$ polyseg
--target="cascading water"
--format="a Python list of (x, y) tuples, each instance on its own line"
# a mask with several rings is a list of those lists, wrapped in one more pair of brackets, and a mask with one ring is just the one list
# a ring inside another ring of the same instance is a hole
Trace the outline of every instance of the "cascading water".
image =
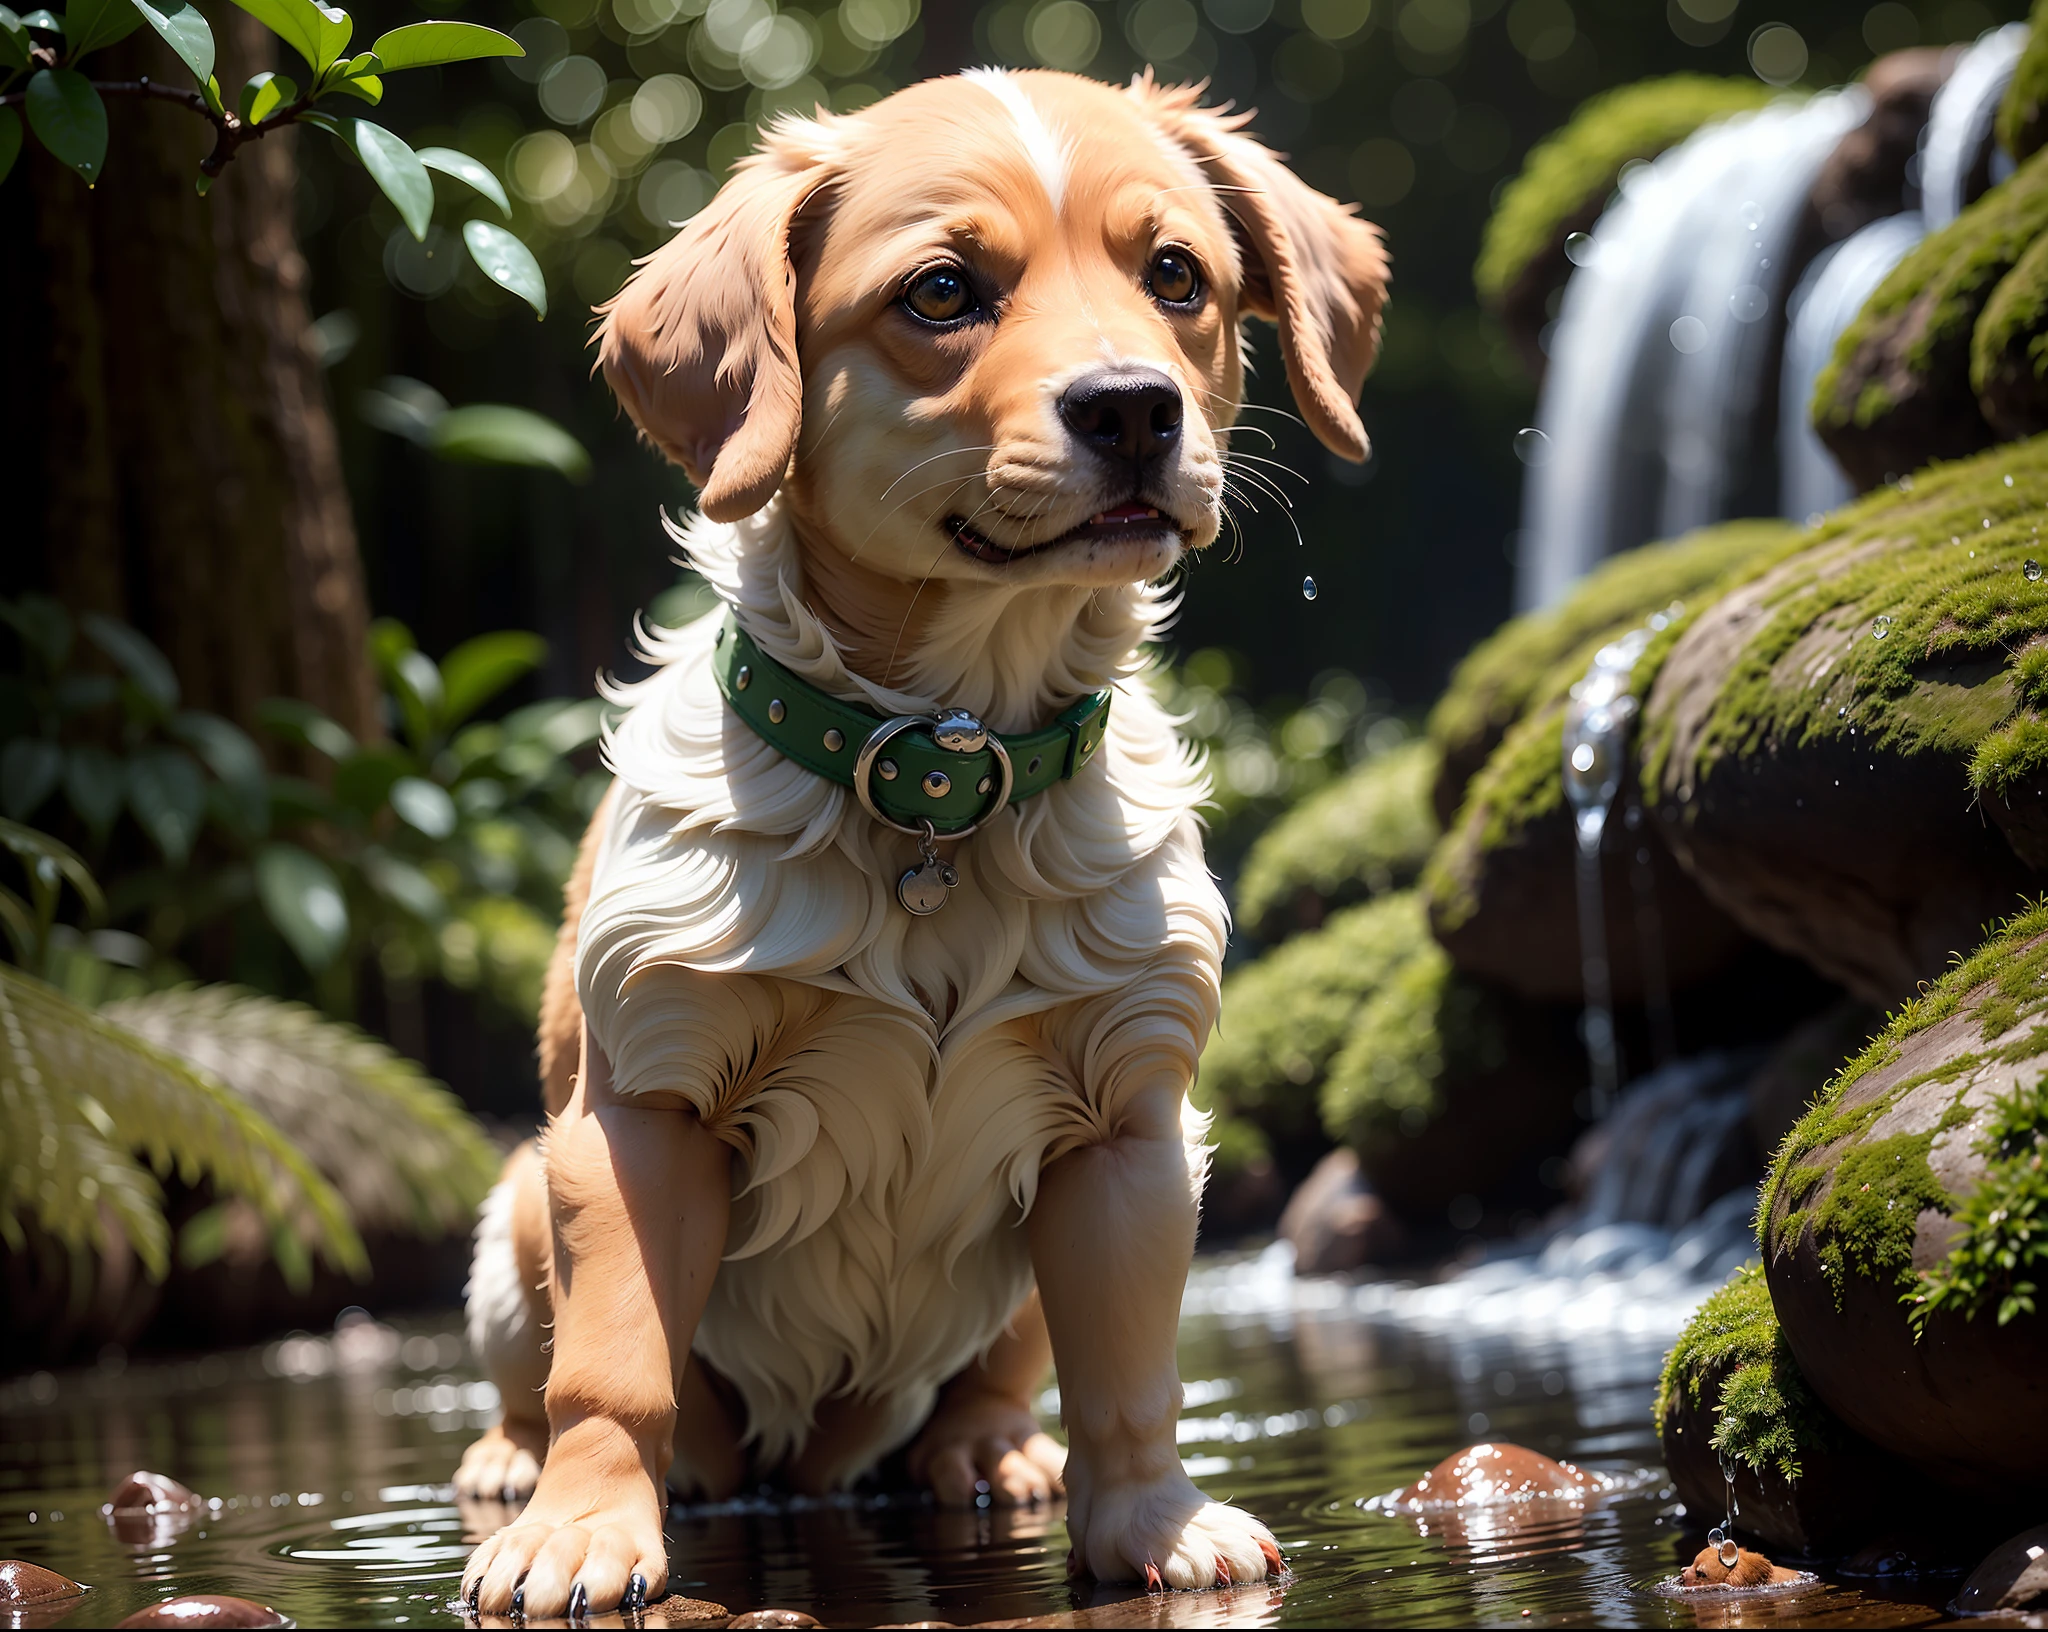
[(1996, 113), (2028, 37), (2027, 24), (2015, 23), (1986, 33), (1964, 52), (1934, 100), (1919, 150), (1919, 178), (1926, 229), (1933, 232), (1949, 224), (1980, 193), (2012, 172), (2013, 160), (1993, 142)]

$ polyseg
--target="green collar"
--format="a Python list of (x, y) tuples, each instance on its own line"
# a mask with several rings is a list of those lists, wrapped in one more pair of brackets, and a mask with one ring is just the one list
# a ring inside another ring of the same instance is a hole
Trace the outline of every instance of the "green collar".
[(999, 738), (962, 710), (943, 710), (936, 716), (884, 716), (830, 696), (774, 660), (728, 614), (714, 645), (713, 667), (719, 688), (734, 712), (773, 749), (811, 771), (854, 790), (864, 807), (887, 824), (920, 837), (927, 821), (937, 837), (964, 837), (1005, 804), (1017, 803), (1078, 772), (1096, 755), (1105, 736), (1111, 693), (1107, 688), (1076, 701), (1042, 731)]

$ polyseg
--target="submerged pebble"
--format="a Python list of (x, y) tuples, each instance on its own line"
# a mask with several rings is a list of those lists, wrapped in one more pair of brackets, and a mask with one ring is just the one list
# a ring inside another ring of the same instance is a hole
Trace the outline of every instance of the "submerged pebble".
[(0, 1560), (0, 1608), (36, 1604), (79, 1595), (89, 1590), (86, 1586), (45, 1567), (19, 1559)]
[(728, 1624), (730, 1628), (788, 1628), (817, 1627), (824, 1624), (804, 1611), (770, 1608), (745, 1613), (733, 1618)]
[(1388, 1502), (1395, 1509), (1443, 1506), (1467, 1507), (1502, 1502), (1579, 1497), (1603, 1489), (1603, 1481), (1581, 1469), (1517, 1445), (1481, 1443), (1447, 1457), (1415, 1483), (1400, 1490)]
[(158, 1546), (166, 1544), (194, 1522), (194, 1516), (207, 1506), (203, 1498), (173, 1478), (146, 1470), (136, 1470), (116, 1487), (101, 1510), (119, 1540), (133, 1546)]
[(242, 1598), (226, 1595), (200, 1594), (176, 1598), (145, 1608), (116, 1623), (118, 1628), (186, 1627), (194, 1628), (250, 1628), (287, 1626), (292, 1623), (275, 1609)]
[(1998, 1612), (2032, 1612), (2048, 1607), (2048, 1525), (2041, 1525), (2009, 1539), (1993, 1551), (1971, 1574), (1956, 1599), (1956, 1610), (1965, 1615)]

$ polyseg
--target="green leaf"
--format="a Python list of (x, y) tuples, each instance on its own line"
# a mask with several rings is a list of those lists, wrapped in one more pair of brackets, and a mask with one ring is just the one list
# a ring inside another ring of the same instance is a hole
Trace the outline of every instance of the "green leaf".
[(267, 772), (256, 744), (238, 727), (217, 715), (184, 711), (170, 721), (170, 732), (197, 752), (227, 791), (236, 829), (248, 836), (260, 835), (268, 825), (269, 796)]
[(445, 839), (454, 832), (457, 822), (457, 813), (452, 797), (438, 784), (420, 777), (404, 777), (393, 783), (389, 793), (389, 803), (400, 818), (430, 839)]
[(205, 810), (205, 780), (195, 759), (180, 750), (155, 746), (138, 751), (127, 763), (128, 808), (171, 865), (182, 865), (199, 833)]
[[(327, 11), (312, 0), (234, 0), (235, 4), (282, 38), (304, 59), (316, 76), (334, 61), (346, 47), (350, 26), (345, 13), (335, 13), (342, 21), (337, 25)], [(328, 44), (337, 27), (341, 35), (340, 44), (328, 52)]]
[(33, 815), (56, 788), (62, 776), (64, 755), (58, 744), (40, 738), (22, 737), (9, 742), (0, 753), (0, 807), (10, 819), (21, 820)]
[(14, 165), (23, 144), (23, 136), (20, 122), (12, 108), (0, 109), (0, 181), (4, 181)]
[(334, 78), (328, 88), (357, 98), (373, 106), (381, 102), (383, 91), (382, 81), (374, 73)]
[(346, 945), (350, 916), (341, 887), (329, 865), (298, 846), (280, 843), (267, 846), (257, 855), (256, 866), (258, 894), (267, 916), (308, 969), (317, 974), (329, 966)]
[(11, 8), (0, 6), (0, 69), (23, 72), (28, 66), (30, 60), (28, 54), (30, 40), (22, 20)]
[(69, 60), (73, 60), (117, 42), (142, 26), (143, 19), (129, 0), (69, 0), (64, 18)]
[(297, 98), (299, 91), (295, 82), (286, 76), (268, 70), (252, 75), (242, 88), (239, 99), (239, 112), (245, 124), (255, 125), (273, 113), (280, 106)]
[(0, 619), (13, 628), (47, 668), (54, 671), (63, 667), (70, 655), (74, 634), (70, 615), (59, 602), (48, 596), (30, 594), (13, 601), (0, 599)]
[(439, 456), (450, 461), (527, 466), (554, 470), (575, 484), (587, 481), (591, 473), (591, 458), (577, 439), (554, 421), (519, 407), (496, 404), (479, 404), (451, 410), (434, 425), (426, 445)]
[(337, 7), (330, 7), (313, 0), (313, 7), (320, 17), (320, 53), (318, 68), (322, 72), (344, 57), (353, 32), (353, 21), (349, 13)]
[(97, 181), (104, 161), (108, 134), (107, 114), (98, 92), (82, 74), (68, 68), (38, 70), (29, 81), (24, 100), (29, 126), (47, 150), (91, 185)]
[(346, 758), (356, 750), (355, 740), (347, 730), (310, 704), (292, 698), (270, 698), (259, 704), (256, 711), (258, 721), (267, 729), (286, 740), (312, 749), (337, 762)]
[(176, 707), (180, 693), (178, 681), (170, 665), (158, 648), (137, 630), (98, 613), (86, 613), (81, 620), (84, 632), (104, 653), (115, 661), (139, 690), (161, 709), (168, 711)]
[(508, 35), (477, 24), (447, 21), (428, 21), (399, 27), (380, 36), (371, 47), (387, 72), (490, 57), (524, 57), (524, 48)]
[(528, 303), (544, 319), (547, 309), (545, 278), (539, 264), (527, 247), (509, 231), (490, 223), (473, 220), (464, 225), (463, 235), (473, 259), (487, 277)]
[(499, 692), (537, 667), (547, 657), (547, 643), (539, 635), (524, 631), (499, 631), (472, 638), (447, 655), (440, 668), (444, 691), (443, 727), (448, 730), (460, 724)]
[(89, 915), (96, 917), (105, 911), (105, 902), (99, 887), (83, 860), (66, 845), (39, 830), (8, 820), (0, 819), (0, 846), (14, 855), (28, 867), (49, 866), (78, 893)]
[(448, 411), (448, 402), (438, 391), (423, 382), (403, 376), (387, 376), (377, 387), (363, 392), (358, 399), (358, 410), (364, 421), (374, 427), (423, 446), (430, 442), (433, 429)]
[(366, 745), (335, 768), (334, 795), (343, 806), (366, 819), (372, 817), (384, 807), (394, 784), (415, 769), (413, 759), (401, 750), (387, 743)]
[(432, 215), (433, 187), (419, 158), (403, 140), (382, 127), (365, 120), (353, 121), (353, 147), (360, 160), (393, 205), (416, 240), (423, 240)]
[[(228, 105), (220, 99), (220, 81), (208, 73), (205, 85), (199, 86), (199, 94), (206, 98), (206, 105), (216, 113), (225, 114), (228, 110)], [(201, 170), (199, 179), (209, 183), (214, 179)], [(206, 190), (203, 186), (199, 191), (200, 198), (206, 197)]]
[(20, 19), (24, 27), (54, 34), (61, 37), (64, 32), (64, 23), (62, 18), (45, 9), (38, 9), (22, 14)]
[(508, 198), (499, 177), (480, 161), (457, 150), (443, 147), (420, 148), (417, 155), (424, 166), (462, 181), (494, 203), (509, 220), (511, 212)]
[(424, 872), (410, 863), (378, 847), (365, 847), (359, 859), (364, 876), (379, 894), (413, 916), (429, 924), (438, 924), (447, 917), (446, 903), (440, 891)]
[(191, 3), (174, 3), (174, 9), (162, 10), (151, 0), (131, 0), (136, 10), (192, 72), (197, 83), (203, 88), (212, 77), (216, 59), (216, 46), (210, 26), (204, 16)]
[(115, 755), (98, 746), (84, 745), (71, 748), (66, 757), (64, 784), (68, 802), (97, 840), (103, 841), (118, 817), (126, 787), (125, 767)]

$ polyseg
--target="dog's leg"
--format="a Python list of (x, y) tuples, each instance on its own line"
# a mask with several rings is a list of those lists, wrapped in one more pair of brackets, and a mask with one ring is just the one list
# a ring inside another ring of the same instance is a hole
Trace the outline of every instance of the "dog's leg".
[(947, 1383), (934, 1414), (910, 1449), (907, 1462), (912, 1477), (932, 1490), (943, 1504), (972, 1507), (978, 1494), (986, 1494), (995, 1506), (1028, 1505), (1044, 1501), (1061, 1491), (1066, 1451), (1040, 1428), (1030, 1400), (1052, 1363), (1052, 1345), (1039, 1292), (1031, 1291), (986, 1356)]
[(468, 1329), (472, 1350), (501, 1395), (502, 1420), (468, 1448), (453, 1479), (457, 1497), (475, 1501), (522, 1501), (532, 1492), (546, 1453), (548, 1430), (542, 1394), (549, 1374), (544, 1332), (549, 1322), (549, 1232), (545, 1175), (533, 1140), (515, 1147), (481, 1213), (468, 1291)]
[(1182, 1136), (1183, 1079), (1163, 1073), (1119, 1099), (1119, 1114), (1109, 1137), (1070, 1152), (1045, 1167), (1028, 1223), (1031, 1253), (1055, 1352), (1069, 1452), (1065, 1476), (1074, 1567), (1100, 1578), (1195, 1589), (1258, 1580), (1284, 1568), (1277, 1545), (1266, 1527), (1241, 1510), (1211, 1502), (1186, 1478), (1176, 1446), (1175, 1426), (1182, 1396), (1175, 1355), (1178, 1314), (1196, 1234), (1199, 1171)]
[(623, 1102), (611, 1092), (611, 1066), (585, 1034), (582, 1071), (570, 1102), (548, 1131), (546, 1167), (553, 1227), (554, 1343), (546, 1396), (551, 1445), (532, 1500), (522, 1517), (478, 1548), (465, 1570), (462, 1593), (483, 1614), (552, 1617), (571, 1609), (598, 1611), (659, 1596), (667, 1580), (662, 1481), (673, 1450), (678, 1378), (725, 1246), (730, 1202), (729, 1149), (687, 1112)]

